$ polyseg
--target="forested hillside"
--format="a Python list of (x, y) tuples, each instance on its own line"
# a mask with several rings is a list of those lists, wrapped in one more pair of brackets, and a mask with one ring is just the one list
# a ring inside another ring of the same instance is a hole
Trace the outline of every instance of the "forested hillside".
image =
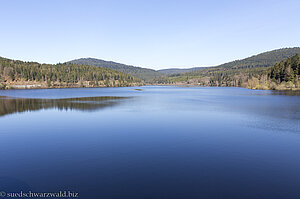
[(133, 75), (134, 76), (147, 82), (148, 82), (155, 78), (162, 76), (162, 74), (154, 70), (138, 67), (127, 65), (110, 61), (105, 61), (100, 59), (88, 58), (80, 58), (82, 59), (78, 59), (67, 62), (70, 63), (78, 64), (83, 65), (90, 65), (94, 66), (107, 68), (116, 70), (124, 73)]
[(247, 87), (248, 78), (249, 80), (253, 77), (257, 77), (261, 78), (261, 76), (267, 74), (268, 68), (252, 68), (236, 69), (214, 68), (209, 68), (199, 71), (180, 74), (174, 74), (169, 76), (167, 81), (171, 84), (188, 84), (204, 86), (226, 86)]
[(269, 67), (282, 60), (293, 56), (297, 54), (300, 54), (300, 50), (299, 46), (294, 48), (287, 48), (279, 49), (263, 53), (246, 58), (247, 59), (238, 60), (230, 62), (214, 67), (197, 67), (185, 69), (178, 69), (174, 68), (170, 69), (166, 69), (158, 70), (160, 72), (164, 74), (169, 75), (180, 73), (184, 73), (193, 72), (197, 73), (198, 70), (202, 70), (208, 68), (215, 68), (226, 69), (230, 68), (235, 69), (252, 68)]
[(174, 74), (181, 73), (183, 73), (190, 72), (198, 70), (202, 70), (208, 67), (193, 67), (195, 68), (191, 68), (183, 69), (177, 68), (163, 69), (157, 71), (163, 74), (168, 75)]
[(300, 88), (300, 57), (297, 53), (297, 55), (282, 61), (280, 63), (276, 63), (274, 67), (272, 67), (270, 73), (270, 77), (273, 83), (277, 84), (273, 86), (275, 86), (279, 85), (279, 89), (281, 87), (294, 87)]
[(218, 66), (218, 67), (229, 68), (237, 69), (246, 68), (268, 67), (272, 66), (276, 63), (282, 61), (280, 60), (286, 59), (300, 53), (300, 48), (298, 47), (294, 47), (296, 48), (285, 48), (271, 51), (263, 53), (241, 60), (239, 60), (223, 64)]
[(116, 86), (127, 86), (141, 84), (141, 80), (138, 79), (129, 74), (125, 74), (121, 72), (105, 68), (92, 66), (72, 64), (70, 63), (58, 64), (54, 65), (48, 64), (42, 64), (35, 62), (27, 62), (12, 60), (0, 57), (0, 88), (28, 88), (39, 87), (43, 88), (60, 87), (94, 87), (103, 86), (107, 87)]
[[(298, 54), (300, 54), (300, 48), (285, 48), (264, 53), (241, 60), (231, 62), (214, 67), (199, 68), (202, 70), (196, 70), (197, 68), (188, 69), (189, 72), (165, 75), (154, 70), (137, 67), (90, 58), (71, 61), (66, 63), (53, 65), (49, 64), (42, 64), (34, 62), (27, 62), (12, 60), (0, 57), (0, 88), (33, 88), (37, 87), (41, 88), (74, 87), (98, 87), (131, 86), (144, 84), (144, 82), (152, 84), (169, 84), (174, 85), (181, 84), (185, 84), (205, 86), (228, 86), (245, 87), (255, 89), (299, 89), (299, 67), (300, 59)], [(184, 69), (172, 69), (163, 73), (171, 73), (177, 71), (186, 70)], [(142, 81), (138, 77), (143, 79)]]
[[(199, 84), (207, 85), (208, 83), (207, 76), (210, 76), (209, 84), (217, 86), (220, 85), (225, 86), (235, 85), (238, 83), (227, 77), (233, 75), (237, 78), (240, 83), (249, 75), (257, 75), (260, 71), (264, 71), (264, 69), (254, 69), (257, 68), (265, 68), (273, 66), (276, 63), (282, 60), (290, 57), (300, 53), (300, 48), (296, 47), (294, 48), (285, 48), (271, 51), (259, 54), (245, 59), (239, 60), (234, 61), (227, 63), (214, 67), (197, 67), (186, 69), (179, 69), (175, 68), (169, 69), (164, 69), (156, 71), (154, 70), (131, 66), (114, 62), (101, 60), (100, 59), (86, 58), (79, 59), (68, 62), (77, 64), (88, 65), (103, 67), (117, 70), (124, 73), (132, 75), (143, 80), (147, 83), (153, 83), (151, 84), (160, 83), (174, 83), (178, 82), (195, 83), (193, 79), (198, 78)], [(199, 78), (201, 79), (199, 82)]]
[(187, 73), (170, 75), (166, 81), (170, 84), (186, 84), (206, 86), (225, 86), (244, 87), (254, 89), (274, 89), (278, 90), (293, 89), (300, 89), (300, 74), (299, 70), (300, 66), (300, 57), (297, 53), (295, 56), (285, 59), (271, 67), (228, 68), (222, 67), (217, 67), (204, 69), (200, 71), (196, 71)]
[[(235, 86), (259, 89), (294, 89), (298, 88), (298, 74), (296, 71), (289, 73), (295, 66), (295, 64), (289, 67), (290, 63), (296, 63), (297, 58), (300, 53), (300, 48), (285, 48), (264, 53), (241, 60), (231, 62), (215, 67), (203, 68), (200, 70), (195, 70), (190, 72), (173, 74), (168, 75), (168, 78), (160, 79), (160, 83), (177, 84), (188, 84), (206, 86)], [(271, 69), (273, 65), (276, 71), (277, 72), (272, 71), (275, 75), (271, 76)], [(289, 74), (292, 79), (289, 79), (286, 74), (285, 78), (282, 77), (283, 73)], [(282, 73), (279, 75), (278, 71)], [(280, 79), (277, 78), (281, 75)]]

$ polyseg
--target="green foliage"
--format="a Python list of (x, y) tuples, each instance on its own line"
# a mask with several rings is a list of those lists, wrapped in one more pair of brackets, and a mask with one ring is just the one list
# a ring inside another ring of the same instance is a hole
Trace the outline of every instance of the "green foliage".
[(147, 82), (148, 82), (155, 78), (162, 76), (162, 74), (154, 70), (138, 67), (122, 64), (110, 61), (106, 61), (98, 59), (90, 58), (80, 58), (82, 59), (73, 60), (67, 63), (71, 63), (83, 65), (89, 65), (93, 66), (102, 67), (110, 69), (113, 69), (124, 73), (133, 75), (134, 76)]
[(260, 78), (262, 75), (267, 74), (268, 68), (252, 68), (236, 69), (214, 68), (208, 68), (200, 71), (180, 74), (174, 74), (169, 76), (169, 81), (174, 83), (178, 82), (190, 84), (195, 84), (203, 86), (233, 86), (237, 87), (244, 86), (249, 81), (247, 80), (253, 77)]
[(182, 69), (177, 68), (163, 69), (157, 71), (163, 74), (168, 75), (182, 73), (190, 72), (198, 70), (201, 70), (206, 68), (208, 67), (196, 67), (192, 68)]
[[(168, 77), (168, 82), (178, 84), (191, 84), (205, 86), (226, 86), (245, 87), (255, 89), (283, 89), (298, 88), (300, 71), (299, 72), (300, 64), (300, 56), (295, 52), (300, 52), (300, 48), (287, 48), (264, 53), (242, 60), (232, 62), (215, 67), (203, 68), (200, 70), (194, 70), (190, 72), (183, 73), (171, 74)], [(282, 58), (288, 58), (289, 59), (282, 61)], [(271, 80), (273, 80), (274, 84), (271, 84)], [(280, 84), (284, 81), (288, 83)], [(291, 55), (294, 57), (287, 57)]]
[(278, 62), (279, 62), (284, 59), (286, 59), (300, 53), (300, 48), (298, 47), (294, 47), (296, 48), (285, 48), (271, 51), (259, 54), (242, 60), (239, 60), (220, 65), (219, 67), (230, 68), (234, 69), (237, 68), (241, 69), (242, 68), (253, 68), (268, 67), (273, 66)]
[[(47, 85), (49, 87), (55, 84), (74, 84), (83, 85), (82, 81), (83, 82), (93, 82), (92, 86), (96, 86), (103, 82), (123, 82), (117, 85), (121, 86), (127, 85), (133, 83), (141, 83), (141, 80), (135, 78), (131, 75), (110, 69), (99, 67), (83, 65), (68, 63), (52, 65), (50, 64), (42, 64), (34, 62), (28, 62), (18, 61), (2, 58), (0, 56), (0, 82), (4, 82), (11, 81), (11, 82), (18, 81), (24, 81), (45, 82)], [(106, 86), (110, 86), (110, 84), (106, 84)]]
[(271, 78), (272, 79), (278, 83), (285, 82), (287, 82), (295, 83), (298, 81), (300, 73), (300, 57), (297, 53), (297, 55), (282, 61), (279, 63), (275, 64), (275, 66), (271, 68), (270, 76)]
[(158, 70), (160, 73), (168, 75), (173, 75), (173, 74), (177, 75), (181, 73), (190, 73), (188, 72), (197, 73), (201, 73), (201, 70), (208, 69), (218, 68), (229, 69), (238, 69), (253, 68), (270, 67), (284, 59), (291, 57), (297, 54), (300, 54), (300, 50), (299, 46), (294, 48), (285, 48), (271, 51), (263, 53), (244, 59), (230, 62), (214, 67), (197, 67), (186, 69), (178, 69), (174, 68), (170, 69), (166, 69)]

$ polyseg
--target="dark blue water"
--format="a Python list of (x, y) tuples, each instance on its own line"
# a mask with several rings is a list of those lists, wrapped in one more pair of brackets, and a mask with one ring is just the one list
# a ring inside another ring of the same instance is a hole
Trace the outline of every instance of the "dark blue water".
[(68, 190), (79, 193), (79, 198), (127, 199), (154, 199), (167, 198), (173, 199), (226, 198), (230, 199), (281, 198), (300, 199), (300, 96), (294, 96), (268, 91), (249, 90), (240, 88), (190, 88), (168, 87), (142, 87), (142, 92), (131, 88), (51, 89), (45, 90), (12, 90), (0, 91), (0, 96), (11, 96), (0, 99), (0, 191), (11, 192), (29, 191), (36, 192), (55, 192)]

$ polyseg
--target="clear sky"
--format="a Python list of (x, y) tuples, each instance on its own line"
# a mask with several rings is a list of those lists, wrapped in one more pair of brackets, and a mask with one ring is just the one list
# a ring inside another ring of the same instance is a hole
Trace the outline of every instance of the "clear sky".
[(211, 66), (271, 50), (279, 48), (300, 46), (300, 0), (294, 0), (193, 0), (126, 0), (120, 1), (110, 0), (16, 0), (0, 0), (1, 9), (0, 14), (0, 56), (27, 61), (36, 61), (44, 63), (54, 63), (63, 62), (78, 58), (89, 57), (97, 58), (156, 69), (175, 67), (185, 68), (199, 66)]

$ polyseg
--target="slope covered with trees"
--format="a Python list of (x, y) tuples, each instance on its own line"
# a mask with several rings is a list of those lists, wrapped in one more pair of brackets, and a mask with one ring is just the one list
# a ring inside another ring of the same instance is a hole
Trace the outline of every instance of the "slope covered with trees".
[(185, 69), (181, 68), (177, 68), (161, 69), (157, 71), (161, 73), (163, 73), (161, 74), (169, 75), (173, 74), (182, 73), (190, 72), (198, 70), (202, 70), (208, 67), (195, 67), (193, 68), (189, 68)]
[(134, 76), (147, 82), (148, 82), (155, 78), (162, 76), (162, 74), (154, 70), (138, 67), (127, 65), (110, 61), (105, 61), (100, 59), (88, 58), (80, 58), (82, 59), (78, 59), (70, 61), (67, 63), (71, 63), (83, 65), (89, 65), (94, 66), (107, 68), (116, 70), (124, 73), (133, 75)]
[[(245, 87), (255, 89), (299, 89), (299, 67), (300, 59), (298, 54), (300, 54), (300, 48), (285, 48), (264, 53), (241, 60), (231, 62), (215, 67), (208, 67), (197, 70), (194, 68), (188, 72), (165, 75), (156, 71), (122, 64), (89, 58), (76, 60), (66, 63), (53, 65), (49, 64), (42, 64), (34, 62), (25, 62), (12, 60), (0, 57), (0, 88), (26, 88), (39, 87), (43, 88), (56, 87), (71, 87), (128, 86), (141, 85), (145, 82), (153, 84), (185, 84), (205, 86), (228, 86)], [(143, 80), (136, 78), (141, 76)], [(172, 69), (174, 71), (181, 69)]]
[(296, 48), (284, 48), (258, 54), (242, 60), (238, 60), (223, 64), (218, 66), (218, 67), (227, 68), (237, 69), (248, 68), (253, 68), (268, 67), (272, 66), (278, 62), (279, 62), (284, 59), (286, 59), (300, 53), (300, 48), (298, 47), (294, 47)]
[(214, 68), (227, 69), (231, 68), (233, 69), (254, 68), (269, 67), (282, 60), (293, 56), (297, 54), (300, 54), (300, 50), (299, 46), (294, 48), (287, 48), (279, 49), (263, 53), (246, 58), (247, 59), (238, 60), (230, 62), (214, 67), (197, 67), (185, 69), (178, 69), (174, 68), (170, 69), (166, 69), (158, 70), (160, 72), (164, 74), (169, 75), (180, 73), (185, 73), (192, 72), (197, 73), (197, 71), (209, 68)]
[(106, 68), (68, 63), (52, 65), (50, 64), (42, 64), (35, 62), (26, 62), (13, 60), (0, 57), (0, 88), (15, 88), (38, 87), (44, 88), (57, 87), (94, 87), (103, 86), (107, 87), (114, 86), (127, 86), (140, 84), (142, 81), (128, 74)]
[(293, 89), (295, 90), (300, 89), (300, 74), (299, 70), (300, 66), (300, 57), (297, 53), (295, 56), (285, 59), (271, 67), (238, 68), (231, 68), (217, 67), (204, 69), (200, 71), (196, 71), (187, 73), (169, 75), (165, 81), (171, 84), (187, 84), (205, 86), (223, 86), (244, 87), (254, 89), (265, 89), (288, 90)]
[(300, 57), (298, 54), (286, 60), (282, 60), (280, 63), (276, 63), (274, 67), (272, 67), (270, 73), (270, 77), (273, 83), (276, 83), (276, 85), (279, 85), (279, 87), (289, 87), (294, 88), (292, 87), (300, 88)]

